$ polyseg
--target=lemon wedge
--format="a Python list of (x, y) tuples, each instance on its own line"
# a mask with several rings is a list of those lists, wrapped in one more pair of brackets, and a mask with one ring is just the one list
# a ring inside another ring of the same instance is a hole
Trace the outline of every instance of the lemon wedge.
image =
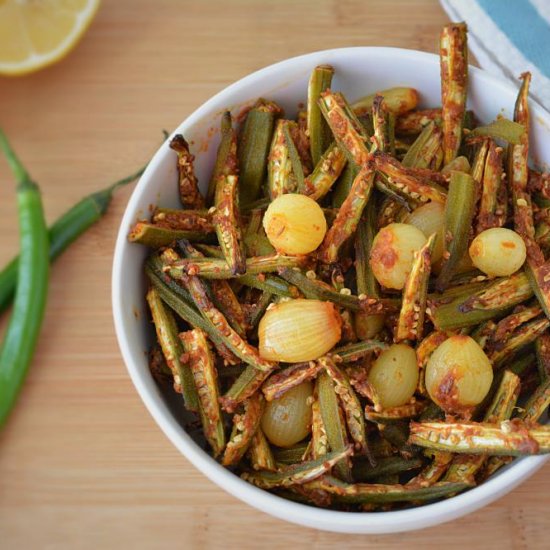
[(0, 0), (0, 75), (19, 75), (35, 71), (60, 60), (75, 46), (89, 25), (95, 14), (99, 5), (99, 0)]

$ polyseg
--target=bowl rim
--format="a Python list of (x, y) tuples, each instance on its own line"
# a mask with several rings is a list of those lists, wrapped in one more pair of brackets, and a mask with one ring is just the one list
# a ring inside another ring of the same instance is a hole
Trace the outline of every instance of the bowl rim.
[[(327, 510), (293, 502), (258, 488), (243, 480), (217, 462), (197, 445), (185, 433), (172, 415), (166, 415), (159, 405), (158, 399), (142, 379), (132, 359), (130, 347), (125, 330), (125, 318), (122, 313), (121, 294), (120, 290), (123, 279), (122, 251), (127, 245), (127, 229), (134, 220), (142, 193), (149, 184), (150, 178), (166, 154), (166, 148), (163, 143), (155, 153), (132, 193), (125, 209), (116, 240), (112, 272), (112, 306), (116, 336), (123, 359), (133, 384), (150, 414), (173, 445), (203, 474), (221, 488), (235, 497), (253, 507), (278, 518), (299, 525), (334, 532), (364, 534), (378, 534), (410, 531), (436, 525), (461, 517), (478, 509), (508, 493), (543, 466), (550, 455), (526, 457), (514, 463), (480, 485), (447, 500), (403, 510), (370, 513)], [(348, 53), (391, 55), (411, 61), (419, 61), (439, 64), (439, 55), (412, 49), (386, 47), (359, 46), (321, 50), (285, 59), (262, 68), (240, 79), (224, 88), (198, 107), (178, 125), (171, 135), (197, 123), (222, 99), (261, 80), (273, 70), (289, 64), (311, 61), (313, 67), (323, 57), (344, 56)], [(516, 94), (516, 89), (508, 82), (470, 65), (468, 71), (485, 85)], [(540, 122), (550, 127), (550, 114), (533, 100), (532, 110)]]

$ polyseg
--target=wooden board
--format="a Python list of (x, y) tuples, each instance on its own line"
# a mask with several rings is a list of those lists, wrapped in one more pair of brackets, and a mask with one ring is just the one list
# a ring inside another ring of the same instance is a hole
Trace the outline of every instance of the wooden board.
[[(155, 548), (272, 547), (425, 547), (543, 548), (546, 539), (550, 469), (548, 465), (511, 494), (483, 510), (452, 523), (408, 535), (363, 537), (331, 534), (293, 526), (258, 512), (225, 493), (192, 467), (160, 432), (135, 392), (119, 354), (112, 323), (110, 300), (110, 274), (115, 235), (131, 189), (120, 191), (108, 215), (58, 261), (53, 269), (46, 320), (35, 360), (16, 409), (0, 438), (0, 548), (5, 549)], [(235, 80), (270, 63), (310, 51), (342, 46), (365, 45), (399, 46), (436, 52), (438, 31), (447, 18), (435, 0), (335, 0), (202, 2), (126, 0), (106, 0), (84, 40), (67, 60), (40, 73), (18, 79), (0, 79), (0, 122), (43, 190), (48, 219), (53, 220), (82, 196), (133, 171), (150, 157), (161, 141), (161, 128), (172, 129), (202, 102)], [(0, 162), (0, 260), (2, 264), (18, 249), (14, 193), (5, 163)]]

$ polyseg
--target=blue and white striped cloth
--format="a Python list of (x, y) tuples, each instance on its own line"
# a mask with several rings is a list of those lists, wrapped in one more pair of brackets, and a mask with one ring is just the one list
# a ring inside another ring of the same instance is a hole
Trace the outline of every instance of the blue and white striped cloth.
[(440, 0), (443, 7), (453, 21), (466, 21), (469, 30), (468, 37), (469, 47), (481, 66), (494, 74), (504, 76), (517, 84), (519, 75), (526, 70), (532, 73), (531, 96), (550, 111), (550, 0)]

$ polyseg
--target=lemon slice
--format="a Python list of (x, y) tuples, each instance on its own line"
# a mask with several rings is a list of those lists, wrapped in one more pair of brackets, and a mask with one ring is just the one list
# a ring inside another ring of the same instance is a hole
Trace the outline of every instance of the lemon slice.
[(99, 0), (0, 0), (0, 74), (9, 75), (19, 75), (37, 70), (60, 60), (76, 45), (93, 18), (99, 5)]

